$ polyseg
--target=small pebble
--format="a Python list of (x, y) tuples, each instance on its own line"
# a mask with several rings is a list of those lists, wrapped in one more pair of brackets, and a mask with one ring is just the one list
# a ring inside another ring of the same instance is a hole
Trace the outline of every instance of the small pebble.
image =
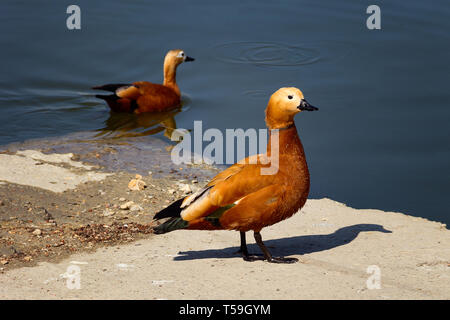
[(179, 190), (182, 191), (182, 192), (188, 194), (186, 193), (191, 193), (192, 191), (189, 185), (187, 184), (182, 183), (178, 183)]
[(129, 210), (134, 204), (134, 202), (132, 201), (128, 201), (130, 202), (126, 202), (125, 204), (120, 205), (120, 209), (125, 210)]
[(140, 206), (136, 204), (134, 205), (133, 205), (129, 208), (131, 212), (140, 211), (144, 209)]
[(109, 216), (111, 216), (115, 214), (115, 212), (109, 209), (105, 209), (104, 211), (103, 209), (103, 213), (102, 215), (106, 217)]
[(133, 191), (140, 191), (144, 189), (146, 185), (144, 181), (140, 179), (133, 179), (129, 182), (128, 187), (129, 189)]

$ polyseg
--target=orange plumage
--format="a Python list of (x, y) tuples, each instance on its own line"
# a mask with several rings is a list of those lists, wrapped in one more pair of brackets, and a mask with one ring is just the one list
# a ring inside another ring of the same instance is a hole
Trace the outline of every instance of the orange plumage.
[[(274, 258), (263, 244), (261, 239), (260, 230), (292, 216), (304, 205), (308, 196), (310, 184), (310, 178), (303, 148), (294, 123), (294, 115), (301, 111), (312, 111), (317, 109), (306, 102), (301, 91), (296, 88), (281, 88), (271, 96), (266, 111), (266, 123), (272, 135), (278, 136), (278, 148), (273, 151), (270, 142), (266, 153), (250, 157), (241, 161), (220, 173), (215, 177), (202, 189), (194, 194), (179, 200), (155, 215), (155, 219), (171, 217), (169, 220), (154, 229), (155, 233), (163, 233), (179, 229), (214, 230), (239, 230), (241, 235), (241, 251), (245, 260), (251, 260), (255, 258), (248, 254), (244, 233), (253, 229), (256, 242), (260, 247), (266, 260), (270, 262), (293, 262), (297, 259), (279, 258)], [(277, 169), (271, 174), (261, 174), (263, 170), (271, 167)], [(278, 162), (272, 161), (273, 154), (278, 152)]]
[(101, 86), (93, 87), (93, 89), (113, 92), (113, 94), (107, 95), (97, 95), (95, 96), (102, 99), (107, 102), (112, 111), (119, 112), (132, 112), (136, 113), (153, 112), (160, 112), (169, 110), (180, 105), (180, 99), (181, 95), (180, 90), (176, 82), (176, 69), (182, 62), (194, 61), (194, 59), (185, 55), (184, 51), (178, 49), (176, 50), (170, 50), (166, 55), (164, 62), (164, 80), (163, 84), (156, 84), (145, 81), (140, 81), (129, 84), (110, 84)]

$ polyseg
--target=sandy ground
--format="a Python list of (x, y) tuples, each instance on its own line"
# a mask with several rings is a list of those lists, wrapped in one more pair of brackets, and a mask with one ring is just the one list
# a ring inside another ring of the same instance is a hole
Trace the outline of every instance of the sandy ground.
[[(91, 166), (75, 160), (80, 157), (71, 153), (65, 154), (46, 154), (33, 150), (0, 153), (0, 272), (23, 266), (30, 266), (40, 261), (49, 261), (56, 262), (69, 255), (79, 251), (94, 250), (98, 247), (129, 242), (145, 237), (152, 232), (152, 218), (154, 214), (172, 202), (184, 196), (190, 191), (195, 191), (208, 180), (203, 174), (214, 175), (218, 170), (214, 168), (203, 168), (191, 169), (179, 167), (170, 169), (167, 176), (158, 175), (159, 164), (153, 161), (156, 170), (152, 171), (142, 169), (132, 172), (102, 172), (99, 165)], [(145, 188), (141, 190), (129, 190), (128, 183), (135, 178), (137, 172), (141, 173)]]
[[(236, 253), (239, 243), (239, 233), (230, 231), (178, 231), (162, 235), (154, 235), (138, 228), (141, 224), (147, 226), (154, 211), (181, 195), (175, 186), (182, 176), (172, 179), (152, 178), (149, 174), (143, 178), (154, 187), (131, 193), (125, 186), (133, 175), (126, 173), (98, 176), (99, 172), (70, 162), (72, 157), (62, 157), (63, 165), (53, 158), (43, 157), (36, 152), (6, 155), (25, 158), (18, 161), (34, 166), (49, 165), (67, 168), (79, 175), (88, 174), (96, 181), (85, 181), (81, 178), (79, 186), (68, 185), (65, 191), (57, 193), (42, 188), (34, 182), (31, 186), (20, 185), (25, 181), (8, 181), (20, 178), (18, 172), (10, 178), (0, 176), (0, 190), (7, 199), (0, 208), (2, 228), (2, 241), (8, 239), (21, 250), (58, 239), (61, 233), (67, 236), (61, 245), (49, 247), (54, 251), (46, 256), (40, 250), (30, 251), (28, 255), (4, 252), (2, 260), (9, 259), (0, 269), (0, 299), (270, 299), (450, 299), (450, 232), (443, 224), (401, 214), (376, 210), (357, 210), (328, 199), (309, 200), (304, 208), (290, 219), (263, 230), (263, 240), (275, 256), (296, 256), (301, 262), (289, 265), (272, 264), (262, 261), (246, 262)], [(75, 206), (69, 202), (76, 198), (75, 208), (52, 206), (51, 216), (38, 210), (49, 197), (58, 203)], [(146, 208), (139, 213), (133, 213), (119, 209), (121, 196)], [(252, 234), (248, 233), (249, 251), (259, 253)], [(85, 235), (78, 229), (95, 226), (102, 229), (97, 234), (91, 230)], [(16, 208), (19, 223), (10, 223), (11, 208)], [(135, 234), (123, 229), (124, 225), (135, 227)], [(32, 233), (37, 227), (42, 228), (43, 234), (37, 235)], [(59, 188), (65, 182), (52, 176)], [(33, 220), (26, 216), (35, 211), (37, 219)], [(114, 236), (108, 238), (108, 230), (114, 230)], [(45, 186), (55, 185), (44, 179)], [(24, 210), (20, 209), (31, 196)], [(26, 194), (20, 201), (19, 193)], [(81, 200), (86, 196), (88, 205)], [(36, 165), (30, 159), (42, 164)]]
[[(228, 299), (450, 299), (450, 232), (440, 224), (399, 214), (372, 210), (356, 210), (327, 199), (309, 200), (305, 208), (291, 219), (266, 229), (263, 233), (266, 243), (275, 255), (293, 256), (302, 259), (300, 263), (289, 265), (271, 264), (263, 261), (245, 262), (236, 254), (238, 239), (237, 232), (180, 231), (150, 238), (126, 245), (101, 248), (94, 253), (77, 254), (57, 264), (41, 263), (36, 267), (15, 269), (0, 275), (0, 298), (5, 299)], [(254, 244), (248, 248), (255, 253), (258, 249)], [(76, 275), (79, 275), (79, 290), (77, 286)]]

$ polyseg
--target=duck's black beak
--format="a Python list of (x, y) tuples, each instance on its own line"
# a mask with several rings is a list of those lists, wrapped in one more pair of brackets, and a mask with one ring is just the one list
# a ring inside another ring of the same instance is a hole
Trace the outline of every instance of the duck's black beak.
[(299, 106), (297, 108), (302, 111), (314, 111), (318, 110), (318, 108), (311, 105), (304, 99), (302, 99)]
[(195, 61), (195, 59), (191, 57), (187, 56), (186, 57), (185, 62), (194, 61)]

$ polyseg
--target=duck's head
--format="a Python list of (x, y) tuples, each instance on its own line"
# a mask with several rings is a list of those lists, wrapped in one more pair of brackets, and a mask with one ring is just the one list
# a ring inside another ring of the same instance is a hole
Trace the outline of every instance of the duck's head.
[(175, 50), (171, 50), (166, 54), (164, 64), (176, 67), (177, 66), (184, 62), (194, 61), (195, 59), (191, 57), (187, 56), (184, 50), (178, 49), (173, 49)]
[(294, 116), (301, 111), (314, 111), (319, 109), (311, 105), (306, 101), (302, 92), (298, 88), (292, 87), (288, 87), (286, 88), (281, 88), (274, 93), (272, 95), (268, 103), (266, 110), (266, 123), (269, 129), (279, 129), (288, 127), (294, 124)]

